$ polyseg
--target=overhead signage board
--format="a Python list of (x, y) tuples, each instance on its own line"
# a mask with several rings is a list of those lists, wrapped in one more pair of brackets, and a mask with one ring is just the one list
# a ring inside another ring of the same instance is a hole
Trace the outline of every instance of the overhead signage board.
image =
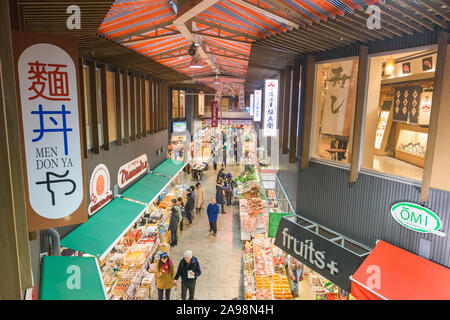
[(277, 129), (278, 95), (278, 79), (265, 79), (265, 87), (264, 92), (265, 96), (264, 103), (264, 116), (263, 131), (263, 135), (267, 137), (268, 136), (272, 137), (277, 135)]
[(198, 96), (198, 112), (200, 116), (203, 116), (204, 114), (205, 98), (205, 96), (203, 92), (200, 92)]
[(295, 216), (290, 216), (281, 218), (275, 240), (275, 245), (302, 263), (306, 265), (330, 281), (346, 291), (350, 292), (351, 288), (350, 276), (354, 274), (363, 261), (366, 256), (361, 256), (320, 235), (319, 235), (295, 222)]
[(254, 108), (253, 121), (257, 122), (261, 122), (262, 102), (262, 90), (255, 90), (254, 93)]
[(120, 167), (118, 173), (117, 179), (119, 188), (123, 188), (130, 184), (130, 183), (134, 181), (142, 175), (146, 173), (148, 166), (147, 156), (148, 155), (144, 154), (139, 157), (135, 159)]
[(24, 166), (28, 222), (29, 231), (33, 231), (85, 222), (87, 221), (87, 208), (84, 184), (84, 165), (81, 148), (80, 117), (80, 107), (78, 97), (79, 90), (77, 73), (78, 69), (77, 65), (78, 53), (76, 44), (67, 39), (24, 32), (13, 32), (14, 54), (19, 102), (20, 123), (22, 131), (22, 153), (24, 157)]
[(391, 214), (396, 221), (404, 227), (413, 231), (424, 233), (431, 233), (438, 236), (445, 237), (445, 233), (439, 230), (442, 226), (442, 222), (438, 216), (433, 212), (429, 209), (420, 205), (415, 203), (405, 202), (400, 202), (393, 205), (390, 210)]
[(103, 164), (97, 165), (92, 174), (90, 181), (90, 203), (88, 207), (88, 212), (89, 216), (91, 216), (102, 208), (113, 199), (110, 183), (110, 176), (108, 168)]
[(254, 94), (250, 94), (250, 115), (253, 116), (254, 112)]

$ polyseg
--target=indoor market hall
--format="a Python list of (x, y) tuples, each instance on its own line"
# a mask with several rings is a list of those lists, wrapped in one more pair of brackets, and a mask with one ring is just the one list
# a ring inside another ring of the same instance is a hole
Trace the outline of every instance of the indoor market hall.
[[(108, 307), (128, 301), (154, 301), (149, 313), (164, 305), (187, 307), (189, 302), (200, 309), (167, 309), (167, 315), (190, 315), (191, 310), (216, 312), (221, 303), (230, 312), (254, 312), (257, 316), (283, 319), (282, 313), (316, 308), (317, 301), (328, 301), (326, 306), (345, 306), (345, 301), (422, 300), (450, 300), (450, 137), (447, 126), (450, 121), (450, 0), (0, 0), (0, 300), (113, 301)], [(199, 314), (205, 318), (215, 318), (217, 314)], [(325, 307), (319, 310), (335, 314)]]

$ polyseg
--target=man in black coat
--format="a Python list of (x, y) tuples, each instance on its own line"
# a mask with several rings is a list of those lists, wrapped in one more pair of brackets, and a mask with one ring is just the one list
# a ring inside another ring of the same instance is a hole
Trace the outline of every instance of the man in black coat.
[(184, 253), (184, 258), (180, 261), (177, 272), (174, 279), (174, 285), (176, 285), (177, 281), (181, 276), (182, 280), (182, 287), (181, 296), (182, 300), (186, 300), (187, 289), (189, 292), (189, 300), (194, 300), (194, 298), (196, 279), (201, 275), (201, 271), (199, 263), (196, 257), (193, 256), (192, 251), (189, 250)]
[(192, 195), (191, 189), (187, 189), (187, 199), (185, 205), (185, 215), (189, 222), (189, 225), (192, 224), (192, 211), (194, 210), (195, 206), (195, 200), (193, 196)]
[(169, 229), (171, 233), (171, 246), (176, 246), (177, 244), (177, 232), (179, 220), (179, 214), (175, 207), (172, 207), (171, 212), (172, 212), (170, 217), (169, 226), (168, 230)]

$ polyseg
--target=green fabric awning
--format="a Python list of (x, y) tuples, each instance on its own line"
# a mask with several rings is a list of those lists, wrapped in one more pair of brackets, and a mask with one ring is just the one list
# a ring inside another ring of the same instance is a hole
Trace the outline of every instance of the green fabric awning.
[(121, 194), (125, 198), (138, 201), (144, 203), (148, 204), (163, 190), (165, 186), (169, 183), (170, 179), (162, 176), (155, 175), (150, 173), (145, 176)]
[(145, 206), (140, 204), (119, 198), (115, 198), (86, 222), (82, 224), (61, 240), (61, 246), (65, 247), (95, 256), (101, 258), (105, 252), (109, 252), (110, 248), (114, 246), (119, 239), (139, 217), (141, 213), (145, 210)]
[(40, 291), (40, 300), (106, 300), (104, 289), (102, 282), (99, 268), (96, 259), (92, 257), (49, 256), (44, 256), (42, 266), (42, 271)]
[(157, 167), (156, 168), (151, 171), (171, 178), (173, 177), (184, 167), (185, 163), (183, 162), (176, 161), (169, 158), (170, 159), (167, 159)]

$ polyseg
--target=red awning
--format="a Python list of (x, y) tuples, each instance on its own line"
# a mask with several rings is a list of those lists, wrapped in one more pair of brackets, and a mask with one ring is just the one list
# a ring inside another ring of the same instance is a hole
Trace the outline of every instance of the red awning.
[(352, 283), (351, 288), (351, 293), (356, 299), (363, 300), (378, 300), (382, 299), (397, 300), (445, 300), (450, 299), (450, 269), (437, 264), (383, 241), (379, 241), (376, 246), (351, 278)]

